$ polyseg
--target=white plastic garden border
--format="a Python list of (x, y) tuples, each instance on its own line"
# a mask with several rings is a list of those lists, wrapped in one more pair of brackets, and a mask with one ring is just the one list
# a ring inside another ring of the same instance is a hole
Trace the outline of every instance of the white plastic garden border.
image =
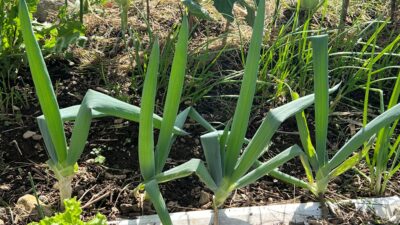
[[(220, 225), (271, 225), (295, 223), (300, 223), (308, 224), (308, 219), (313, 218), (317, 219), (321, 217), (320, 203), (311, 202), (309, 203), (283, 204), (251, 207), (222, 209), (219, 212)], [(399, 196), (382, 198), (368, 198), (364, 199), (340, 201), (339, 204), (345, 203), (354, 203), (355, 208), (359, 210), (373, 210), (379, 216), (394, 223), (400, 223), (400, 200)], [(203, 211), (198, 211), (171, 213), (171, 217), (174, 225), (212, 225), (213, 211), (209, 210)], [(109, 222), (110, 225), (161, 225), (157, 215), (143, 216), (133, 220), (122, 220)], [(330, 204), (331, 208), (335, 208), (338, 204)]]

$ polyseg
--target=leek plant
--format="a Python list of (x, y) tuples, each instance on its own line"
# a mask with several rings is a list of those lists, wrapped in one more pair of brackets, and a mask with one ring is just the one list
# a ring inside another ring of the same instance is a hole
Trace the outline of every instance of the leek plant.
[[(147, 149), (140, 158), (145, 188), (153, 203), (157, 202), (155, 207), (164, 225), (172, 224), (161, 196), (157, 184), (184, 177), (195, 173), (214, 194), (213, 203), (214, 213), (214, 224), (218, 223), (218, 210), (234, 190), (250, 184), (290, 160), (305, 153), (296, 145), (290, 147), (266, 162), (261, 163), (257, 160), (267, 151), (272, 137), (282, 122), (291, 116), (296, 115), (314, 102), (314, 95), (306, 96), (270, 111), (252, 139), (248, 141), (245, 137), (256, 88), (264, 24), (265, 10), (265, 0), (260, 0), (254, 27), (238, 102), (231, 126), (227, 126), (224, 130), (217, 130), (195, 113), (196, 120), (202, 124), (209, 132), (201, 136), (201, 141), (205, 155), (207, 166), (199, 159), (194, 159), (164, 172), (158, 173), (160, 167), (157, 161), (157, 149), (170, 147), (170, 141), (160, 145), (160, 138), (156, 150), (156, 156), (152, 155), (153, 139), (151, 128), (151, 120), (148, 116), (153, 108), (155, 83), (149, 79), (156, 76), (148, 73), (143, 93), (143, 96), (152, 100), (146, 101), (146, 105), (141, 106), (146, 113), (141, 114), (140, 126), (140, 153)], [(153, 52), (151, 59), (156, 58), (158, 50), (156, 44), (156, 48)], [(165, 139), (170, 140), (174, 137), (169, 134)], [(169, 116), (164, 115), (163, 124)], [(176, 123), (181, 122), (178, 115)], [(163, 157), (161, 163), (165, 162), (165, 157)], [(182, 28), (186, 27), (185, 20)], [(240, 150), (247, 144), (243, 151)], [(162, 126), (160, 136), (162, 137)]]
[[(283, 181), (308, 189), (315, 195), (323, 200), (323, 196), (330, 181), (355, 166), (363, 157), (367, 155), (372, 145), (376, 133), (380, 132), (382, 128), (386, 127), (394, 121), (397, 121), (400, 115), (400, 104), (396, 105), (393, 104), (391, 108), (377, 117), (367, 124), (345, 143), (330, 160), (326, 146), (327, 140), (329, 112), (328, 73), (328, 35), (319, 35), (311, 38), (313, 50), (314, 78), (315, 106), (314, 104), (315, 114), (315, 148), (311, 139), (306, 118), (304, 112), (296, 113), (296, 119), (304, 152), (301, 156), (303, 166), (307, 177), (307, 182), (286, 174), (278, 170), (274, 170), (269, 174), (274, 177)], [(294, 98), (298, 97), (297, 93), (293, 93)]]
[[(56, 97), (47, 68), (38, 44), (35, 38), (25, 0), (19, 0), (19, 16), (21, 23), (21, 29), (24, 41), (30, 68), (36, 91), (43, 114), (37, 118), (38, 124), (45, 143), (47, 152), (50, 158), (47, 163), (56, 176), (60, 192), (61, 206), (64, 199), (70, 198), (72, 193), (71, 184), (73, 176), (77, 169), (77, 162), (84, 149), (87, 139), (92, 119), (108, 116), (113, 116), (139, 122), (140, 112), (140, 108), (118, 100), (111, 97), (95, 91), (89, 90), (85, 96), (81, 105), (74, 106), (63, 109), (59, 109), (58, 103)], [(67, 143), (64, 128), (64, 121), (75, 121), (72, 136), (68, 146)], [(155, 128), (161, 128), (162, 117), (152, 114), (150, 116), (154, 121)], [(176, 127), (171, 127), (172, 132), (179, 134), (185, 134), (182, 130)]]
[[(160, 125), (160, 131), (156, 146), (154, 142), (153, 126), (157, 127), (156, 121), (152, 118), (155, 105), (155, 101), (157, 86), (157, 79), (160, 67), (160, 51), (158, 39), (156, 39), (151, 52), (142, 93), (142, 99), (141, 104), (142, 112), (140, 115), (138, 146), (139, 144), (139, 160), (141, 173), (144, 181), (138, 186), (136, 190), (145, 190), (146, 195), (152, 202), (161, 220), (164, 225), (171, 225), (172, 223), (158, 185), (159, 182), (164, 182), (184, 176), (187, 171), (179, 171), (184, 174), (176, 174), (172, 175), (163, 173), (163, 169), (166, 163), (170, 150), (178, 132), (174, 132), (174, 128), (180, 130), (184, 124), (185, 120), (189, 116), (204, 126), (209, 126), (193, 108), (188, 108), (178, 114), (186, 70), (189, 32), (188, 18), (184, 16), (179, 33), (171, 68), (163, 115), (163, 119)], [(188, 170), (195, 169), (205, 170), (205, 166), (197, 160), (191, 160), (187, 165), (189, 166)], [(211, 178), (204, 177), (206, 180)]]
[[(400, 153), (400, 134), (393, 140), (392, 138), (395, 134), (395, 130), (398, 123), (398, 119), (393, 122), (394, 123), (389, 124), (379, 131), (376, 139), (374, 149), (372, 154), (366, 154), (365, 160), (369, 168), (369, 176), (357, 170), (359, 172), (367, 178), (371, 185), (371, 190), (377, 195), (383, 195), (386, 189), (388, 183), (392, 177), (400, 168), (400, 163), (399, 159)], [(380, 96), (380, 111), (385, 112), (385, 106), (383, 98), (383, 91), (379, 89), (374, 89), (369, 86), (371, 86), (370, 75), (367, 83), (364, 104), (365, 105), (363, 114), (364, 124), (366, 123), (368, 114), (369, 92), (374, 91), (378, 92)], [(400, 94), (400, 75), (399, 73), (389, 101), (387, 106), (387, 110), (393, 109), (398, 102)]]

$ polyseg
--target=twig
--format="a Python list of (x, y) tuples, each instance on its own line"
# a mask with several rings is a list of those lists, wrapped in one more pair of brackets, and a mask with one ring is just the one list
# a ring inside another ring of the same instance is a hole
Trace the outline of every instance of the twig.
[[(104, 198), (106, 198), (110, 193), (111, 192), (106, 190), (108, 189), (104, 189), (97, 194), (92, 197), (82, 208), (83, 209), (84, 209), (97, 202), (103, 199)], [(105, 193), (101, 195), (100, 195), (101, 193)], [(106, 193), (103, 192), (107, 191), (106, 192)]]
[(10, 142), (10, 144), (14, 144), (17, 149), (22, 157), (22, 155), (23, 155), (21, 150), (19, 146), (17, 141), (16, 140), (12, 140), (14, 141)]
[(94, 189), (97, 185), (96, 183), (95, 185), (83, 193), (83, 194), (79, 199), (78, 201), (82, 201), (83, 197), (89, 192)]

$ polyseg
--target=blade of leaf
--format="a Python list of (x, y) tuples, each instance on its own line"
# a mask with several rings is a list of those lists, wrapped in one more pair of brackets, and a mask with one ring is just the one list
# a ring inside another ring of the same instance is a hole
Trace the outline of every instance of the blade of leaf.
[(294, 145), (275, 156), (259, 166), (238, 180), (236, 183), (237, 188), (245, 187), (246, 186), (252, 183), (253, 183), (273, 170), (277, 168), (285, 163), (290, 160), (303, 153), (300, 147), (296, 145)]
[(324, 166), (328, 162), (328, 158), (326, 149), (327, 141), (328, 124), (329, 108), (329, 95), (328, 91), (329, 87), (328, 82), (328, 35), (319, 35), (311, 38), (313, 53), (314, 82), (315, 100), (315, 119), (316, 151), (318, 163), (320, 166)]
[(245, 67), (245, 69), (241, 89), (234, 115), (231, 130), (231, 134), (228, 136), (226, 156), (224, 160), (224, 176), (231, 176), (232, 174), (241, 150), (245, 136), (254, 97), (258, 72), (261, 47), (263, 36), (265, 12), (265, 0), (261, 0), (259, 4), (256, 18)]
[(388, 125), (399, 118), (400, 114), (400, 104), (398, 104), (377, 117), (366, 125), (365, 127), (361, 129), (341, 148), (334, 156), (325, 167), (326, 171), (331, 171), (345, 160), (355, 151), (366, 141), (384, 127)]
[(149, 65), (146, 73), (146, 77), (144, 83), (141, 102), (141, 109), (139, 127), (139, 137), (138, 141), (139, 157), (140, 170), (144, 180), (149, 180), (155, 176), (155, 169), (154, 146), (153, 121), (152, 115), (154, 111), (156, 94), (157, 86), (157, 81), (159, 66), (160, 51), (159, 48), (158, 39), (156, 39), (150, 56)]
[(46, 124), (48, 127), (49, 134), (54, 145), (57, 161), (59, 163), (63, 164), (67, 157), (67, 150), (66, 139), (64, 131), (63, 122), (62, 122), (58, 104), (47, 68), (45, 63), (39, 46), (36, 40), (32, 27), (27, 6), (25, 0), (19, 0), (19, 17), (21, 25), (21, 30), (25, 45), (26, 52), (28, 57), (29, 64), (31, 71), (36, 93), (38, 97), (41, 108), (46, 119), (52, 122)]
[(220, 145), (219, 139), (220, 133), (216, 131), (216, 132), (207, 133), (207, 134), (201, 136), (201, 141), (203, 149), (204, 154), (206, 159), (208, 169), (215, 182), (217, 186), (220, 184), (223, 175), (222, 172), (221, 158)]
[(169, 153), (169, 147), (171, 143), (171, 135), (174, 125), (179, 107), (184, 81), (186, 69), (187, 59), (189, 31), (187, 18), (188, 17), (184, 16), (179, 34), (178, 41), (176, 45), (176, 51), (174, 57), (168, 86), (168, 90), (165, 103), (163, 114), (163, 119), (157, 144), (156, 149), (155, 158), (156, 156), (156, 171), (157, 173), (161, 172), (164, 166)]
[(155, 180), (151, 180), (145, 184), (145, 188), (146, 192), (150, 198), (151, 202), (152, 202), (161, 221), (163, 225), (173, 225), (173, 224), (169, 215), (168, 210), (157, 183)]
[(161, 173), (156, 176), (156, 179), (158, 183), (162, 183), (181, 178), (189, 176), (195, 173), (199, 178), (207, 187), (213, 191), (217, 191), (217, 187), (215, 183), (203, 162), (199, 159), (192, 159), (187, 162), (171, 169)]
[(275, 170), (270, 171), (268, 175), (269, 175), (276, 178), (289, 184), (292, 184), (298, 187), (304, 188), (309, 190), (312, 191), (314, 190), (312, 186), (304, 181), (292, 176), (282, 172), (277, 169), (273, 169)]
[[(300, 98), (277, 108), (273, 109), (267, 114), (259, 128), (257, 129), (256, 133), (244, 151), (238, 162), (232, 177), (233, 182), (238, 179), (244, 175), (251, 167), (258, 158), (271, 139), (282, 122), (288, 118), (302, 111), (309, 106), (314, 102), (314, 95), (312, 94)], [(337, 85), (328, 91), (331, 93), (338, 89), (340, 85)]]

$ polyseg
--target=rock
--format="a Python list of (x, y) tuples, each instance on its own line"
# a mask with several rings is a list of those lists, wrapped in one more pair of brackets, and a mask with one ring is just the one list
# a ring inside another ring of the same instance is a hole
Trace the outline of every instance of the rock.
[(200, 194), (199, 204), (202, 205), (206, 204), (211, 201), (211, 195), (208, 193), (204, 191), (201, 191)]
[[(25, 210), (27, 212), (31, 212), (35, 209), (37, 204), (37, 200), (36, 200), (35, 196), (27, 194), (19, 198), (17, 202), (17, 206), (15, 206)], [(39, 205), (40, 203), (42, 205), (43, 203), (39, 201)]]
[[(37, 205), (37, 201), (35, 197), (35, 196), (27, 194), (19, 198), (15, 207), (18, 213), (19, 219), (23, 220), (23, 218), (25, 218), (29, 217), (34, 220), (36, 220), (40, 219), (40, 217)], [(51, 208), (39, 200), (39, 203), (42, 209), (45, 216), (51, 216), (52, 212)]]
[(27, 131), (23, 134), (23, 138), (26, 139), (32, 138), (35, 134), (36, 136), (36, 132), (31, 131)]
[(5, 224), (3, 220), (0, 219), (0, 225), (4, 225)]
[(8, 184), (4, 184), (0, 185), (0, 190), (4, 191), (8, 191), (11, 190), (11, 186)]
[(38, 134), (36, 134), (32, 136), (32, 139), (36, 141), (38, 141), (42, 139), (42, 136)]

